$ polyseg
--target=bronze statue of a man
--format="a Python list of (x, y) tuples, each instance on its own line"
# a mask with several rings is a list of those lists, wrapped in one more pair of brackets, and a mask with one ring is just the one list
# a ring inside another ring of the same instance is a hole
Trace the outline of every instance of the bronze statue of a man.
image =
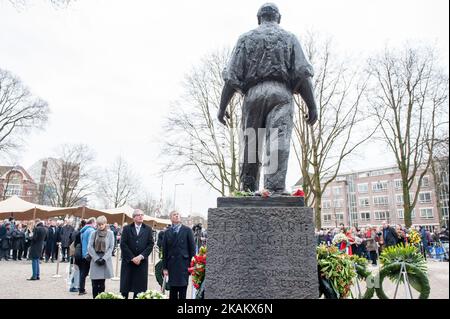
[[(268, 2), (260, 8), (257, 15), (259, 27), (244, 34), (239, 39), (233, 51), (228, 65), (223, 72), (224, 83), (218, 114), (218, 118), (221, 123), (226, 125), (224, 117), (229, 117), (226, 109), (235, 92), (241, 92), (244, 96), (242, 115), (242, 129), (244, 136), (241, 154), (240, 172), (241, 190), (250, 191), (257, 191), (259, 184), (259, 177), (261, 165), (262, 143), (265, 139), (266, 156), (264, 161), (272, 161), (276, 166), (275, 170), (269, 171), (265, 167), (264, 187), (275, 194), (286, 194), (285, 183), (293, 122), (294, 107), (293, 102), (293, 94), (300, 94), (308, 108), (307, 123), (313, 125), (317, 119), (317, 111), (311, 79), (313, 75), (313, 69), (306, 57), (298, 40), (293, 34), (282, 29), (279, 25), (281, 16), (276, 5)], [(261, 129), (265, 129), (264, 136), (259, 137)]]

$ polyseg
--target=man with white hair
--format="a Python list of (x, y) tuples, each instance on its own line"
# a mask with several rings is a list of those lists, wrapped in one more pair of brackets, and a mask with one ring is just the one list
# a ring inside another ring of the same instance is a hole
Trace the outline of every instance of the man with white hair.
[(153, 249), (154, 242), (152, 228), (149, 226), (144, 224), (144, 215), (143, 211), (139, 209), (135, 209), (132, 216), (134, 221), (129, 225), (124, 226), (121, 236), (120, 246), (122, 253), (122, 258), (120, 282), (120, 292), (127, 299), (129, 292), (133, 292), (135, 299), (138, 293), (147, 291), (148, 282), (148, 259)]

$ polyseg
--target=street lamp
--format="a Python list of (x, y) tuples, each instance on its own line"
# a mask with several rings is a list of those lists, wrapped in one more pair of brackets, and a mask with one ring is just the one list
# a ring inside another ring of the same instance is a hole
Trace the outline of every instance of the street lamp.
[(176, 210), (176, 192), (177, 186), (180, 186), (185, 184), (183, 183), (178, 183), (174, 185), (174, 210)]

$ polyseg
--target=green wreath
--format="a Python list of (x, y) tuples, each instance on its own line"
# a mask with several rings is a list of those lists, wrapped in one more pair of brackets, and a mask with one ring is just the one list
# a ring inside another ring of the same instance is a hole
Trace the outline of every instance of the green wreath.
[[(163, 272), (163, 262), (161, 259), (159, 262), (155, 264), (155, 276), (158, 283), (162, 288), (163, 282), (163, 277), (164, 279)], [(170, 287), (168, 283), (166, 283), (166, 287), (165, 288), (166, 290), (170, 290)]]
[[(405, 263), (407, 273), (410, 284), (414, 289), (420, 293), (419, 299), (428, 299), (430, 292), (430, 288), (429, 281), (426, 275), (422, 270), (415, 266), (409, 263)], [(383, 282), (386, 276), (392, 279), (397, 280), (400, 273), (402, 262), (396, 262), (383, 267), (380, 272), (377, 279), (379, 283), (379, 287), (375, 288), (377, 295), (379, 299), (390, 299), (385, 293), (383, 289)]]
[[(363, 280), (367, 282), (368, 278), (370, 279), (372, 275), (371, 273), (367, 268), (356, 263), (355, 266), (356, 271), (357, 275), (358, 278)], [(362, 297), (362, 299), (370, 299), (373, 297), (374, 293), (374, 289), (372, 288), (368, 288), (366, 284), (366, 290)]]

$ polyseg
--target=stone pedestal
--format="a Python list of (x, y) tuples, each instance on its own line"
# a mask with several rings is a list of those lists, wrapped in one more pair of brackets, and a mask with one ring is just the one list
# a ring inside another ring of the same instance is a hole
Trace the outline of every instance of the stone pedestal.
[(304, 207), (303, 197), (273, 197), (268, 198), (254, 197), (228, 198), (218, 198), (218, 208), (208, 209), (208, 246), (206, 276), (205, 299), (282, 299), (293, 298), (297, 299), (318, 298), (319, 294), (314, 234), (313, 213), (311, 208)]

